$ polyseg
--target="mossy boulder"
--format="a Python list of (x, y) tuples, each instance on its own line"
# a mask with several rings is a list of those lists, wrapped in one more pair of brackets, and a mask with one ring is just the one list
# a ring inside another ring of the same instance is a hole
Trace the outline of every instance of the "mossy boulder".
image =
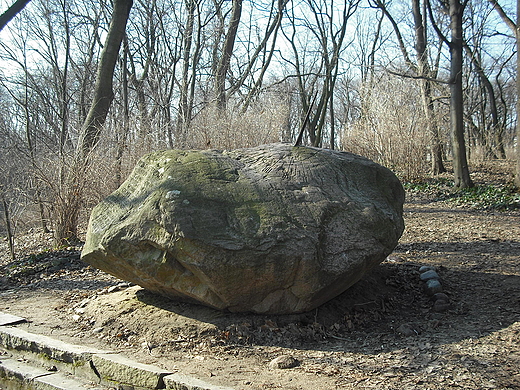
[(169, 150), (152, 153), (143, 157), (122, 186), (93, 209), (81, 259), (100, 269), (162, 295), (234, 312), (245, 311), (260, 313), (295, 313), (311, 310), (343, 292), (384, 259), (395, 248), (404, 228), (402, 213), (404, 191), (399, 181), (391, 171), (365, 158), (348, 153), (308, 147), (293, 147), (282, 143), (229, 151), (209, 150), (201, 151)]

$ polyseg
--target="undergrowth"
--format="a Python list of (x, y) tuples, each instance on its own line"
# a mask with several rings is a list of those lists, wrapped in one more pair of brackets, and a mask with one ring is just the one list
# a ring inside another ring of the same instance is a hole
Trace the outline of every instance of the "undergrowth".
[(506, 211), (516, 209), (520, 209), (520, 194), (513, 185), (498, 186), (488, 185), (481, 185), (470, 188), (463, 189), (446, 195), (443, 200), (459, 206), (466, 206), (476, 209), (493, 210)]
[(449, 179), (436, 177), (437, 178), (429, 178), (419, 179), (407, 182), (403, 182), (403, 186), (407, 193), (412, 194), (424, 195), (434, 199), (440, 197), (444, 194), (449, 193), (453, 187), (453, 181)]
[(444, 201), (456, 206), (465, 207), (482, 210), (491, 210), (504, 211), (520, 209), (520, 193), (512, 184), (498, 185), (477, 185), (473, 187), (459, 190), (454, 190), (452, 180), (445, 178), (430, 178), (411, 182), (402, 183), (408, 194), (423, 195), (435, 201)]

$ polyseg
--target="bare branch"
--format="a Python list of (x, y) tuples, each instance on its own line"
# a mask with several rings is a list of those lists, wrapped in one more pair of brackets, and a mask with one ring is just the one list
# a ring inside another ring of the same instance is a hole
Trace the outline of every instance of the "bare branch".
[(488, 0), (493, 6), (494, 8), (502, 19), (508, 26), (512, 31), (515, 36), (517, 35), (517, 27), (514, 21), (510, 18), (507, 15), (503, 9), (499, 4), (497, 0)]
[(14, 4), (9, 7), (1, 16), (0, 14), (0, 31), (20, 12), (25, 8), (25, 6), (32, 0), (17, 0)]
[(449, 83), (451, 82), (442, 80), (435, 78), (428, 77), (417, 75), (412, 75), (394, 71), (387, 69), (385, 69), (386, 72), (393, 75), (405, 78), (420, 80), (425, 80), (437, 83), (444, 84), (451, 84)]
[(433, 12), (431, 6), (430, 0), (425, 0), (426, 2), (430, 20), (434, 29), (441, 40), (445, 43), (450, 47), (451, 45), (450, 41), (448, 39), (442, 32), (438, 26), (433, 16)]
[(400, 49), (406, 64), (413, 70), (417, 72), (417, 67), (410, 59), (406, 47), (405, 43), (397, 23), (393, 17), (388, 10), (385, 4), (380, 0), (374, 0), (375, 4), (371, 6), (382, 10), (385, 15), (392, 25), (398, 41)]

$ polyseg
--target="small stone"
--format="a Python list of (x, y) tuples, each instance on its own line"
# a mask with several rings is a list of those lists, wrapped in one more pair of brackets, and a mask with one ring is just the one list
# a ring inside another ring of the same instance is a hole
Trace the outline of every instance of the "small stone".
[(451, 304), (448, 302), (442, 300), (438, 300), (434, 303), (433, 308), (434, 311), (439, 313), (447, 311), (451, 308)]
[(451, 302), (450, 301), (449, 297), (444, 293), (440, 292), (433, 295), (433, 299), (435, 302), (440, 301), (447, 303)]
[(99, 327), (94, 329), (91, 331), (94, 333), (102, 333), (104, 329), (103, 327)]
[(431, 266), (422, 266), (419, 268), (419, 272), (422, 273), (426, 272), (427, 271), (435, 271), (435, 268)]
[(76, 314), (72, 316), (73, 321), (77, 321), (76, 322), (80, 320), (81, 318), (81, 316), (77, 314)]
[(397, 333), (398, 333), (404, 336), (414, 336), (419, 334), (417, 330), (410, 324), (406, 323), (407, 324), (403, 324), (397, 328)]
[(120, 289), (119, 286), (112, 286), (107, 289), (107, 293), (111, 293), (119, 290)]
[(274, 359), (269, 363), (269, 367), (273, 369), (286, 369), (295, 367), (299, 365), (299, 361), (293, 357), (288, 355), (281, 355)]
[(429, 271), (424, 272), (420, 275), (420, 279), (423, 281), (426, 281), (434, 279), (439, 279), (439, 276), (436, 271), (432, 270), (427, 270)]
[(434, 294), (442, 292), (442, 286), (440, 282), (436, 279), (431, 279), (426, 281), (426, 287), (425, 285), (426, 292), (430, 295), (434, 295)]

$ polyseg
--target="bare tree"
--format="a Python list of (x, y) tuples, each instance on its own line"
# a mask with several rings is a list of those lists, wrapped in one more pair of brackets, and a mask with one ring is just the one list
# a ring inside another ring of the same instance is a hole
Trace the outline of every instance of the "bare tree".
[(433, 85), (434, 81), (437, 76), (437, 71), (431, 68), (429, 57), (429, 46), (425, 14), (426, 2), (421, 3), (420, 0), (412, 0), (412, 5), (413, 25), (415, 33), (415, 38), (416, 64), (412, 61), (398, 24), (383, 1), (379, 0), (374, 0), (375, 6), (383, 11), (384, 15), (388, 18), (394, 30), (404, 61), (411, 70), (419, 78), (421, 87), (421, 96), (426, 120), (427, 130), (431, 138), (431, 171), (435, 175), (446, 171), (442, 158), (442, 147), (439, 132), (439, 128), (435, 119), (435, 112), (433, 92)]
[[(310, 111), (311, 97), (319, 88), (320, 92), (315, 108), (310, 114), (307, 123), (307, 127), (310, 143), (314, 146), (322, 146), (325, 129), (329, 124), (329, 148), (335, 148), (334, 101), (334, 92), (338, 78), (340, 63), (340, 56), (346, 45), (346, 36), (348, 21), (356, 10), (359, 4), (359, 0), (346, 0), (339, 3), (311, 0), (305, 2), (307, 9), (302, 10), (299, 5), (293, 6), (289, 20), (291, 33), (283, 32), (293, 51), (294, 60), (285, 59), (292, 65), (298, 84), (302, 109), (302, 119)], [(316, 43), (315, 51), (319, 59), (314, 58), (316, 64), (306, 64), (301, 59), (303, 55), (309, 54), (300, 45), (298, 33), (300, 23), (303, 24), (309, 35)], [(310, 69), (305, 69), (306, 65)]]
[(517, 97), (516, 110), (516, 114), (517, 120), (516, 125), (516, 138), (517, 142), (516, 153), (515, 186), (520, 189), (520, 122), (517, 118), (520, 118), (520, 77), (517, 76), (520, 74), (520, 0), (517, 0), (517, 13), (516, 24), (506, 13), (497, 0), (489, 0), (502, 19), (511, 30), (516, 39), (516, 47), (517, 59), (516, 68), (517, 72), (516, 83), (516, 93)]
[(224, 41), (221, 55), (216, 68), (214, 76), (215, 78), (215, 89), (217, 106), (221, 109), (225, 109), (227, 101), (225, 84), (230, 65), (238, 29), (242, 12), (242, 0), (232, 0), (232, 9), (228, 27)]
[(436, 31), (441, 39), (448, 45), (450, 52), (450, 77), (449, 81), (450, 89), (450, 116), (454, 177), (454, 186), (457, 190), (474, 186), (470, 176), (467, 158), (466, 147), (464, 135), (464, 115), (463, 76), (463, 18), (464, 10), (467, 4), (467, 0), (462, 3), (458, 0), (441, 1), (441, 5), (450, 18), (450, 40), (440, 30), (434, 17), (430, 2), (428, 0), (428, 9), (431, 20)]
[(78, 156), (81, 163), (83, 164), (88, 161), (89, 154), (96, 145), (99, 140), (100, 135), (114, 95), (113, 88), (113, 76), (118, 57), (119, 50), (124, 37), (126, 25), (132, 5), (133, 0), (115, 0), (112, 18), (103, 50), (100, 57), (94, 90), (94, 97), (85, 121), (82, 127), (80, 139), (78, 146)]
[(114, 0), (112, 18), (98, 67), (94, 89), (94, 97), (87, 117), (82, 127), (75, 160), (68, 177), (68, 186), (57, 208), (57, 216), (55, 238), (60, 243), (77, 240), (77, 229), (80, 207), (81, 207), (84, 181), (82, 179), (89, 164), (90, 153), (97, 144), (114, 95), (113, 88), (113, 76), (118, 57), (120, 46), (125, 34), (126, 26), (133, 0)]
[[(271, 63), (274, 54), (277, 50), (277, 40), (278, 32), (280, 28), (285, 8), (289, 0), (273, 0), (271, 4), (271, 9), (269, 13), (269, 19), (265, 29), (262, 39), (257, 46), (250, 57), (248, 62), (237, 81), (234, 84), (229, 93), (235, 93), (245, 82), (246, 78), (250, 77), (254, 78), (253, 74), (258, 73), (258, 75), (252, 84), (244, 100), (242, 111), (243, 113), (250, 105), (252, 100), (258, 93), (263, 83), (265, 74)], [(259, 72), (254, 72), (253, 67), (261, 56), (261, 63)], [(267, 50), (267, 45), (270, 39), (271, 43), (269, 50)]]
[[(486, 101), (489, 102), (489, 108), (491, 120), (488, 126), (485, 119), (482, 121), (483, 128), (478, 131), (483, 145), (487, 150), (488, 157), (497, 158), (497, 153), (500, 158), (504, 159), (506, 158), (502, 136), (503, 130), (500, 125), (499, 117), (499, 113), (497, 105), (497, 100), (494, 88), (483, 67), (481, 58), (478, 52), (481, 49), (474, 50), (466, 43), (464, 43), (464, 49), (472, 63), (477, 76), (483, 88), (483, 93), (487, 97)], [(486, 116), (483, 108), (481, 111), (481, 116)], [(493, 143), (496, 150), (493, 150)], [(487, 131), (484, 135), (484, 133), (487, 127)]]
[[(183, 47), (182, 51), (183, 61), (180, 89), (180, 95), (178, 109), (179, 112), (177, 120), (177, 133), (180, 145), (183, 145), (190, 126), (193, 106), (193, 99), (195, 84), (195, 76), (194, 72), (197, 67), (200, 56), (201, 47), (200, 32), (201, 27), (199, 23), (198, 30), (197, 39), (194, 39), (195, 19), (195, 15), (197, 8), (197, 2), (194, 0), (185, 0), (185, 4), (187, 12), (187, 18), (183, 36)], [(195, 43), (194, 54), (192, 57), (192, 48)]]

